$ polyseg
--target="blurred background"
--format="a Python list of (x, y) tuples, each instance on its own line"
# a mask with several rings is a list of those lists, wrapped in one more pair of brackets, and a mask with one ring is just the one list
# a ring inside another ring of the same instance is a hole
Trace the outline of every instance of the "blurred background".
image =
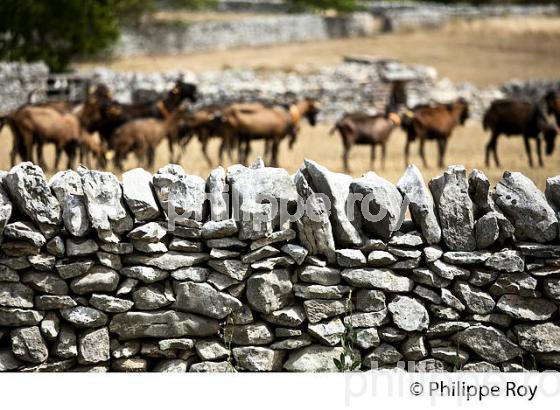
[[(164, 122), (171, 110), (160, 105), (178, 83), (196, 85), (196, 98), (186, 99), (182, 106), (186, 116), (180, 127), (183, 133), (169, 143), (175, 143), (175, 158), (187, 172), (205, 177), (217, 163), (225, 166), (238, 162), (237, 149), (244, 149), (243, 143), (228, 146), (234, 153), (220, 162), (218, 152), (226, 131), (215, 129), (204, 137), (194, 126), (195, 114), (205, 112), (205, 121), (226, 121), (230, 104), (256, 102), (265, 107), (285, 107), (289, 121), (295, 121), (290, 106), (307, 98), (317, 103), (317, 123), (314, 127), (301, 118), (293, 145), (288, 137), (279, 140), (278, 164), (293, 173), (307, 157), (335, 171), (343, 172), (343, 139), (334, 125), (346, 112), (388, 118), (388, 111), (395, 111), (401, 119), (413, 118), (415, 106), (449, 107), (461, 98), (468, 102), (469, 117), (464, 124), (456, 123), (448, 138), (444, 165), (460, 163), (469, 168), (483, 169), (494, 184), (505, 169), (523, 171), (543, 189), (546, 177), (560, 174), (560, 156), (558, 146), (540, 167), (533, 147), (534, 166), (530, 168), (522, 137), (500, 138), (496, 148), (502, 164), (487, 166), (484, 158), (491, 131), (483, 129), (482, 119), (494, 100), (510, 98), (540, 107), (547, 123), (556, 128), (553, 99), (547, 107), (546, 95), (560, 91), (560, 6), (558, 1), (443, 1), (421, 2), (341, 0), (164, 0), (55, 0), (51, 1), (1, 0), (0, 5), (0, 114), (3, 118), (0, 139), (0, 170), (10, 169), (12, 152), (26, 155), (21, 146), (38, 143), (37, 136), (27, 142), (14, 131), (16, 114), (23, 107), (46, 107), (52, 102), (66, 102), (65, 107), (56, 106), (59, 113), (77, 115), (84, 133), (94, 134), (93, 140), (104, 144), (102, 154), (92, 148), (88, 154), (94, 166), (102, 166), (117, 173), (122, 171), (111, 161), (118, 149), (109, 136), (99, 136), (91, 126), (91, 117), (84, 119), (84, 105), (101, 84), (111, 92), (105, 96), (121, 110), (133, 104), (155, 104), (155, 117)], [(372, 165), (370, 143), (353, 144), (348, 153), (350, 173), (356, 177), (371, 169), (395, 183), (404, 171), (407, 130), (400, 121), (385, 142), (386, 160), (383, 167), (380, 148)], [(418, 165), (426, 179), (440, 173), (437, 138), (426, 140), (426, 167), (419, 158), (419, 135), (410, 144), (410, 162)], [(154, 169), (170, 162), (168, 143), (158, 139), (151, 145), (155, 150)], [(57, 137), (44, 140), (44, 159), (52, 175)], [(144, 163), (132, 144), (123, 159), (123, 170)], [(265, 153), (264, 139), (252, 141), (248, 162)], [(38, 162), (34, 147), (27, 147), (31, 159)], [(89, 101), (98, 105), (99, 113), (103, 114), (99, 96)], [(95, 155), (102, 155), (107, 163), (95, 163)], [(211, 163), (202, 154), (205, 143)], [(134, 119), (128, 116), (119, 122), (119, 126)], [(64, 159), (57, 169), (66, 167)]]

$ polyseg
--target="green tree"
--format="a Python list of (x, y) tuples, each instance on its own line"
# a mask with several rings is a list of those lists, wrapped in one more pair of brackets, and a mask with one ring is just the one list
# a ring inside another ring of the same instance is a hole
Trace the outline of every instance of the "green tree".
[[(66, 70), (73, 58), (92, 56), (109, 46), (118, 39), (120, 26), (125, 22), (137, 19), (145, 13), (155, 9), (155, 0), (0, 0), (0, 59), (16, 61), (32, 61), (43, 60), (54, 72)], [(185, 7), (197, 7), (207, 4), (210, 0), (167, 0), (170, 5)]]
[(326, 10), (330, 9), (342, 12), (349, 12), (354, 11), (358, 9), (358, 0), (287, 0), (291, 3), (298, 9), (303, 9), (308, 8), (322, 10)]

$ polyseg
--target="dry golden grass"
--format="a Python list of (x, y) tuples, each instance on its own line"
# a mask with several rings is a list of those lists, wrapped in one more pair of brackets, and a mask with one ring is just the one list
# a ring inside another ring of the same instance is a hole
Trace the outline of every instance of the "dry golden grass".
[[(484, 149), (488, 136), (475, 121), (470, 121), (466, 127), (458, 128), (451, 138), (446, 158), (446, 164), (463, 164), (469, 169), (476, 168), (484, 171), (494, 185), (505, 170), (520, 171), (531, 178), (540, 188), (544, 189), (546, 178), (560, 174), (560, 148), (550, 157), (545, 157), (545, 167), (529, 168), (521, 138), (501, 138), (498, 143), (498, 154), (503, 166), (500, 170), (493, 166), (488, 169), (484, 166)], [(334, 171), (343, 172), (341, 157), (342, 145), (339, 135), (328, 136), (329, 124), (320, 124), (314, 128), (305, 126), (292, 152), (288, 149), (286, 141), (282, 145), (280, 151), (280, 165), (292, 173), (298, 169), (305, 158), (312, 159)], [(368, 171), (373, 170), (385, 178), (396, 183), (404, 171), (403, 150), (406, 136), (398, 129), (392, 136), (388, 144), (385, 170), (381, 168), (379, 150), (375, 166), (371, 169), (369, 160), (370, 152), (369, 147), (357, 146), (352, 149), (350, 156), (351, 172), (352, 176), (359, 176)], [(192, 141), (180, 163), (187, 173), (194, 174), (206, 177), (211, 169), (202, 156), (198, 141)], [(431, 177), (441, 174), (442, 170), (436, 166), (437, 162), (436, 144), (428, 142), (426, 147), (429, 169), (422, 168), (417, 142), (411, 147), (411, 162), (418, 166), (427, 182)], [(0, 136), (5, 154), (0, 159), (0, 169), (9, 169), (9, 160), (8, 155), (11, 137), (5, 129)], [(169, 156), (166, 144), (161, 144), (157, 151), (156, 162), (156, 169), (167, 164)], [(218, 140), (210, 142), (209, 150), (211, 157), (217, 163)], [(251, 161), (263, 153), (263, 143), (254, 143)], [(52, 147), (46, 147), (47, 164), (52, 165), (54, 153)], [(125, 164), (127, 169), (138, 166), (136, 159), (131, 155)], [(231, 165), (230, 161), (226, 158), (224, 166)], [(536, 160), (535, 152), (532, 157)], [(114, 171), (110, 166), (109, 170)]]
[(468, 81), (481, 86), (503, 83), (513, 78), (526, 79), (534, 78), (553, 79), (558, 77), (560, 70), (560, 17), (515, 18), (511, 17), (469, 21), (455, 21), (440, 29), (380, 35), (368, 38), (343, 39), (321, 42), (298, 43), (258, 48), (245, 48), (195, 53), (187, 55), (147, 56), (129, 57), (106, 62), (84, 63), (76, 65), (81, 70), (104, 65), (116, 70), (126, 70), (150, 72), (177, 69), (191, 70), (195, 72), (221, 69), (225, 67), (246, 67), (270, 69), (299, 69), (339, 63), (345, 54), (363, 54), (397, 58), (407, 63), (431, 65), (437, 69), (441, 77), (448, 77), (455, 82)]
[(185, 23), (204, 22), (212, 21), (213, 22), (228, 22), (241, 20), (252, 17), (266, 17), (266, 14), (248, 13), (220, 12), (220, 13), (200, 11), (201, 12), (193, 11), (189, 11), (171, 10), (167, 11), (161, 10), (163, 11), (158, 11), (149, 16), (148, 19), (159, 22), (181, 22)]

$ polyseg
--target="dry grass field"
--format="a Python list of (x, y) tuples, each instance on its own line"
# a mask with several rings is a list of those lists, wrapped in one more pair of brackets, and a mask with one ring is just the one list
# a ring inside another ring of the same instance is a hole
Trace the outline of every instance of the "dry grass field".
[[(454, 22), (443, 29), (385, 35), (371, 38), (340, 40), (317, 43), (295, 44), (267, 48), (231, 50), (180, 56), (129, 58), (108, 63), (111, 68), (118, 70), (164, 70), (178, 68), (196, 70), (219, 69), (225, 66), (242, 67), (287, 68), (286, 63), (318, 66), (339, 63), (344, 54), (366, 54), (400, 58), (405, 62), (434, 65), (442, 76), (446, 76), (455, 81), (470, 81), (479, 85), (498, 84), (514, 78), (560, 78), (560, 18), (517, 18), (464, 22)], [(470, 120), (466, 127), (458, 128), (451, 138), (446, 159), (447, 164), (463, 164), (470, 169), (475, 168), (484, 170), (494, 184), (505, 170), (521, 171), (533, 179), (543, 189), (546, 177), (560, 174), (560, 138), (553, 156), (545, 158), (545, 168), (529, 168), (521, 138), (501, 138), (497, 145), (503, 169), (484, 168), (484, 148), (488, 138), (477, 121)], [(287, 143), (283, 143), (280, 152), (280, 165), (294, 173), (306, 157), (315, 160), (334, 171), (342, 171), (341, 155), (342, 147), (340, 137), (327, 135), (331, 124), (319, 124), (316, 128), (304, 127), (293, 151), (287, 150)], [(391, 181), (396, 182), (404, 171), (403, 149), (405, 135), (399, 130), (394, 133), (389, 143), (385, 170), (376, 164), (374, 170)], [(187, 172), (205, 177), (211, 169), (202, 157), (198, 141), (192, 141), (180, 163)], [(428, 169), (424, 169), (420, 164), (417, 144), (412, 146), (411, 161), (418, 165), (427, 180), (443, 170), (436, 168), (436, 148), (434, 143), (427, 143)], [(351, 153), (352, 175), (357, 176), (369, 170), (369, 147), (355, 147)], [(5, 128), (0, 135), (0, 169), (8, 169), (11, 137)], [(156, 169), (166, 164), (168, 160), (167, 146), (161, 145), (157, 154)], [(216, 162), (218, 141), (212, 141), (209, 151)], [(255, 143), (252, 158), (263, 152), (263, 143)], [(52, 164), (54, 151), (48, 146), (47, 161)], [(129, 159), (126, 164), (129, 169), (136, 166), (136, 159)], [(80, 69), (90, 68), (93, 63), (79, 65)]]
[(82, 70), (104, 65), (115, 70), (145, 71), (183, 69), (199, 72), (207, 70), (219, 70), (225, 67), (250, 67), (264, 69), (304, 70), (325, 65), (339, 64), (345, 54), (363, 54), (397, 58), (407, 63), (430, 65), (436, 67), (441, 77), (447, 77), (456, 82), (468, 81), (480, 86), (500, 84), (513, 78), (542, 78), (551, 79), (559, 77), (560, 65), (560, 18), (530, 17), (514, 17), (467, 21), (455, 21), (439, 29), (379, 35), (367, 38), (344, 39), (321, 42), (298, 43), (258, 48), (245, 48), (195, 53), (187, 55), (147, 56), (129, 57), (112, 61), (78, 64), (77, 68)]

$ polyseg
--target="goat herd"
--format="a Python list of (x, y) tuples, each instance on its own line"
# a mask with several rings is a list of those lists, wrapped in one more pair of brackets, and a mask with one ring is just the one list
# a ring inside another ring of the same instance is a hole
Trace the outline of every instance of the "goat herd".
[[(18, 156), (23, 160), (36, 161), (42, 168), (47, 169), (43, 155), (43, 145), (49, 143), (55, 144), (55, 170), (63, 150), (68, 158), (68, 168), (73, 168), (78, 154), (81, 162), (90, 166), (93, 158), (99, 168), (105, 168), (110, 159), (117, 170), (123, 170), (123, 161), (132, 151), (141, 166), (153, 169), (156, 149), (165, 139), (168, 143), (171, 162), (179, 162), (190, 140), (195, 136), (200, 141), (204, 158), (212, 166), (207, 150), (209, 139), (220, 138), (219, 158), (222, 163), (225, 151), (232, 160), (232, 154), (236, 149), (239, 162), (246, 163), (253, 140), (265, 140), (265, 155), (273, 166), (277, 166), (279, 144), (287, 137), (292, 148), (304, 118), (314, 127), (320, 108), (319, 103), (312, 99), (303, 99), (290, 105), (278, 106), (259, 103), (236, 103), (225, 105), (210, 105), (194, 110), (189, 109), (187, 102), (194, 103), (197, 99), (197, 86), (178, 80), (171, 90), (160, 99), (132, 104), (124, 104), (114, 100), (108, 87), (102, 84), (90, 88), (84, 101), (28, 103), (0, 118), (0, 130), (5, 124), (10, 128), (13, 138), (11, 161), (13, 167)], [(371, 115), (360, 113), (347, 114), (335, 123), (330, 133), (339, 132), (343, 142), (343, 166), (349, 170), (349, 151), (354, 144), (371, 146), (371, 161), (373, 166), (376, 146), (381, 145), (383, 167), (385, 163), (386, 145), (393, 130), (400, 126), (407, 136), (404, 154), (405, 165), (408, 163), (410, 144), (417, 139), (423, 164), (427, 166), (424, 148), (425, 140), (434, 140), (438, 143), (439, 167), (443, 166), (447, 142), (454, 128), (463, 124), (469, 117), (468, 102), (461, 98), (452, 104), (423, 104), (397, 114), (388, 110), (385, 114)], [(541, 144), (544, 139), (546, 154), (552, 154), (560, 120), (560, 94), (550, 90), (541, 101), (531, 102), (513, 99), (495, 100), (483, 116), (483, 128), (491, 130), (491, 137), (486, 147), (486, 165), (489, 166), (490, 153), (499, 167), (496, 149), (498, 137), (503, 134), (508, 136), (519, 135), (523, 137), (530, 166), (533, 166), (530, 139), (535, 139), (539, 165), (543, 166)]]

